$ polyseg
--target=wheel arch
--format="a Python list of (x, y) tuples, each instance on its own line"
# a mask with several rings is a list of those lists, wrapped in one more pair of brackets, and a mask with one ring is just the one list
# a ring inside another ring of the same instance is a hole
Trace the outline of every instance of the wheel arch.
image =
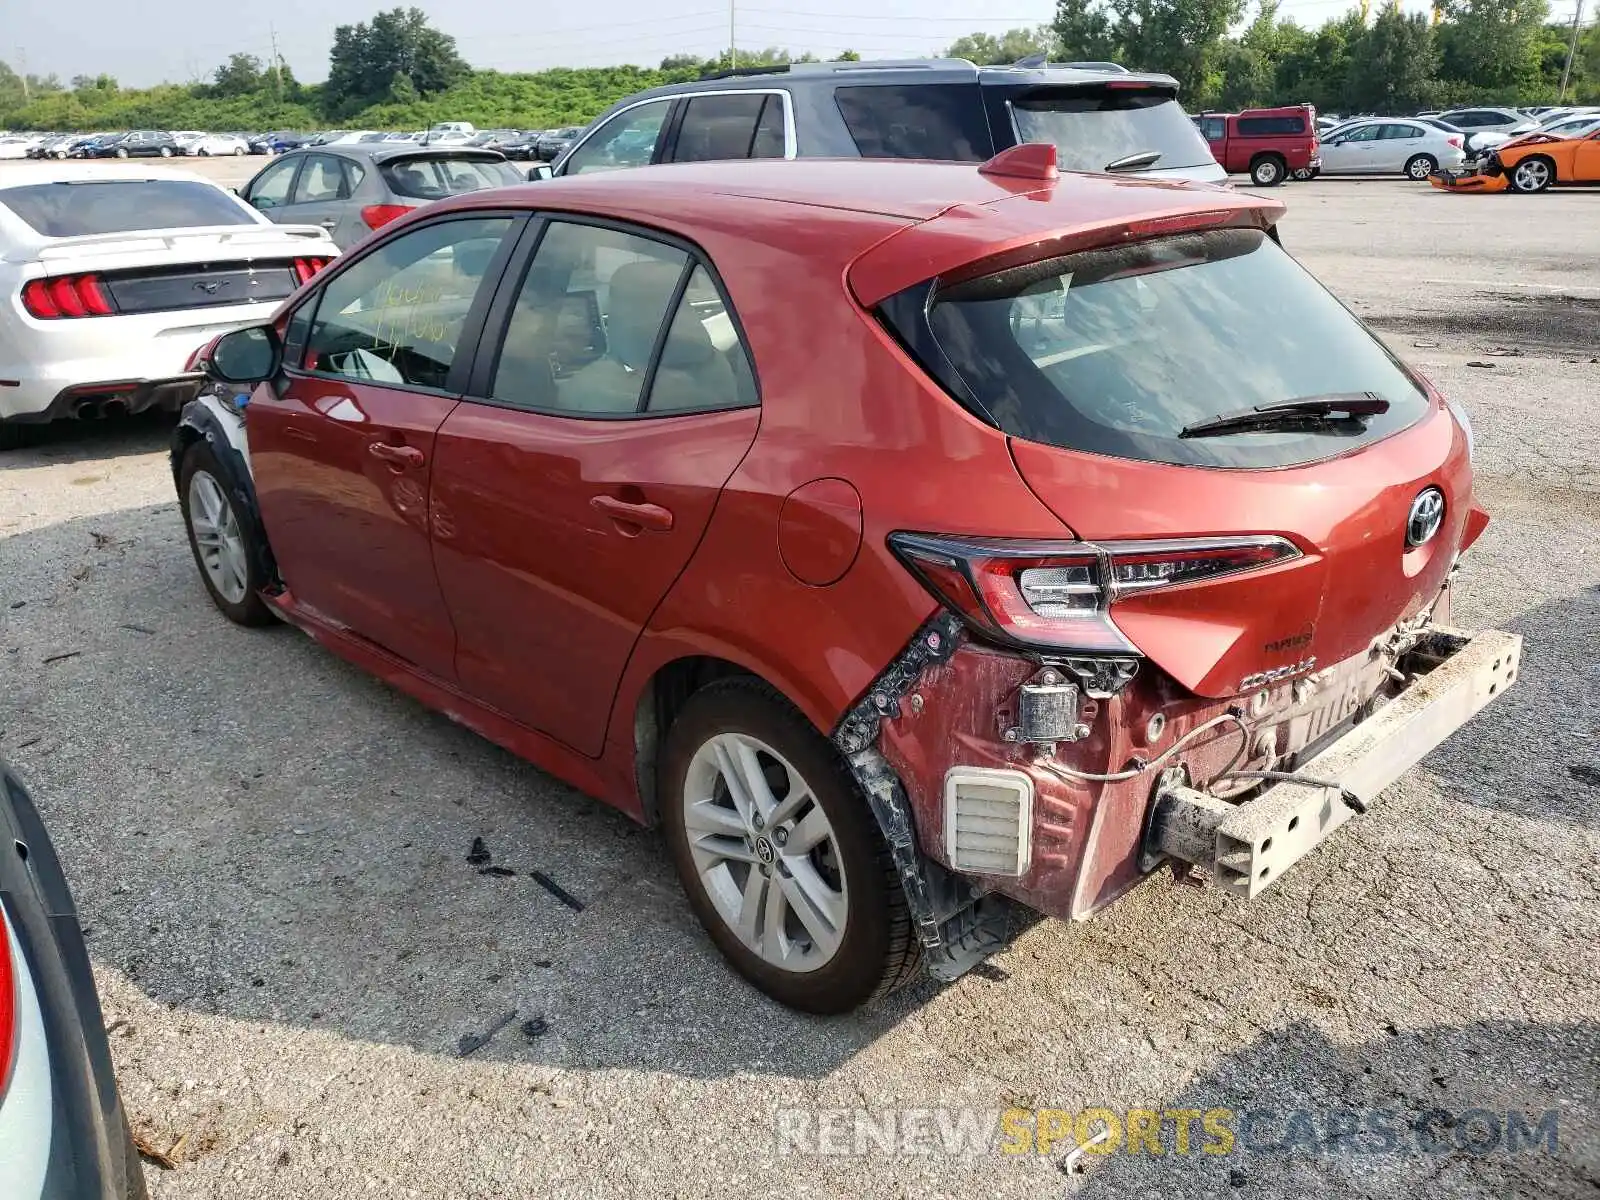
[(203, 396), (185, 405), (173, 434), (169, 455), (175, 488), (181, 488), (182, 463), (193, 445), (202, 442), (209, 444), (241, 518), (251, 525), (252, 543), (257, 549), (260, 577), (279, 587), (282, 581), (259, 510), (242, 418), (216, 396)]
[[(662, 741), (691, 696), (719, 680), (738, 677), (755, 679), (771, 687), (816, 726), (816, 719), (776, 677), (776, 672), (717, 654), (686, 651), (657, 663), (634, 693), (631, 704), (616, 715), (623, 717), (631, 710), (631, 720), (622, 724), (630, 741), (634, 780), (640, 803), (640, 818), (646, 826), (656, 826), (660, 819), (657, 767)], [(824, 737), (830, 730), (818, 727)]]

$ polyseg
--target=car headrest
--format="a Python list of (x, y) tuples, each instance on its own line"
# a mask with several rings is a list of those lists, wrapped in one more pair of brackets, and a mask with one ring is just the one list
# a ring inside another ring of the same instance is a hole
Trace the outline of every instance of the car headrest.
[(623, 265), (612, 274), (609, 286), (607, 332), (610, 352), (614, 358), (633, 369), (642, 369), (647, 366), (665, 312), (682, 272), (682, 265), (660, 261), (641, 261)]

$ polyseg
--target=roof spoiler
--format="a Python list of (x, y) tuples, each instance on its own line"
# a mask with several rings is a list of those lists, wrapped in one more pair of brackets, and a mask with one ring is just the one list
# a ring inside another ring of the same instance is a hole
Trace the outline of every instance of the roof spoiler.
[(1057, 147), (1052, 143), (1022, 143), (1001, 151), (979, 167), (979, 173), (986, 176), (1051, 181), (1059, 177)]

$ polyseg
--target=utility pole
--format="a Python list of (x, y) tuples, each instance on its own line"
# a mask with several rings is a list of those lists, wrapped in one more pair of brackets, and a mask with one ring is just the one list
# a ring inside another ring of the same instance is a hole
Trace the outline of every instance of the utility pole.
[(1584, 0), (1576, 0), (1572, 29), (1568, 52), (1561, 79), (1558, 99), (1558, 103), (1564, 102), (1567, 90), (1573, 62), (1576, 54), (1579, 37)]
[(736, 31), (736, 0), (729, 0), (729, 64), (730, 70), (737, 70)]
[(282, 100), (280, 58), (275, 31), (275, 25), (269, 22), (269, 35), (271, 43), (271, 53), (272, 71), (274, 83), (274, 95), (276, 100)]

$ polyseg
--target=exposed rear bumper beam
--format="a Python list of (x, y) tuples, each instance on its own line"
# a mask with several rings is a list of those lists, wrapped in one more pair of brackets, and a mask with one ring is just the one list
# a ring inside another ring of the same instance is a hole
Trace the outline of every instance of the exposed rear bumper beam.
[(1162, 785), (1146, 834), (1145, 853), (1191, 863), (1212, 875), (1215, 884), (1246, 899), (1256, 896), (1366, 805), (1505, 690), (1515, 678), (1520, 660), (1522, 637), (1496, 630), (1473, 634), (1439, 628), (1411, 653), (1406, 664), (1420, 671), (1403, 692), (1294, 772), (1299, 778), (1320, 783), (1278, 782), (1243, 804), (1234, 804), (1188, 787)]

